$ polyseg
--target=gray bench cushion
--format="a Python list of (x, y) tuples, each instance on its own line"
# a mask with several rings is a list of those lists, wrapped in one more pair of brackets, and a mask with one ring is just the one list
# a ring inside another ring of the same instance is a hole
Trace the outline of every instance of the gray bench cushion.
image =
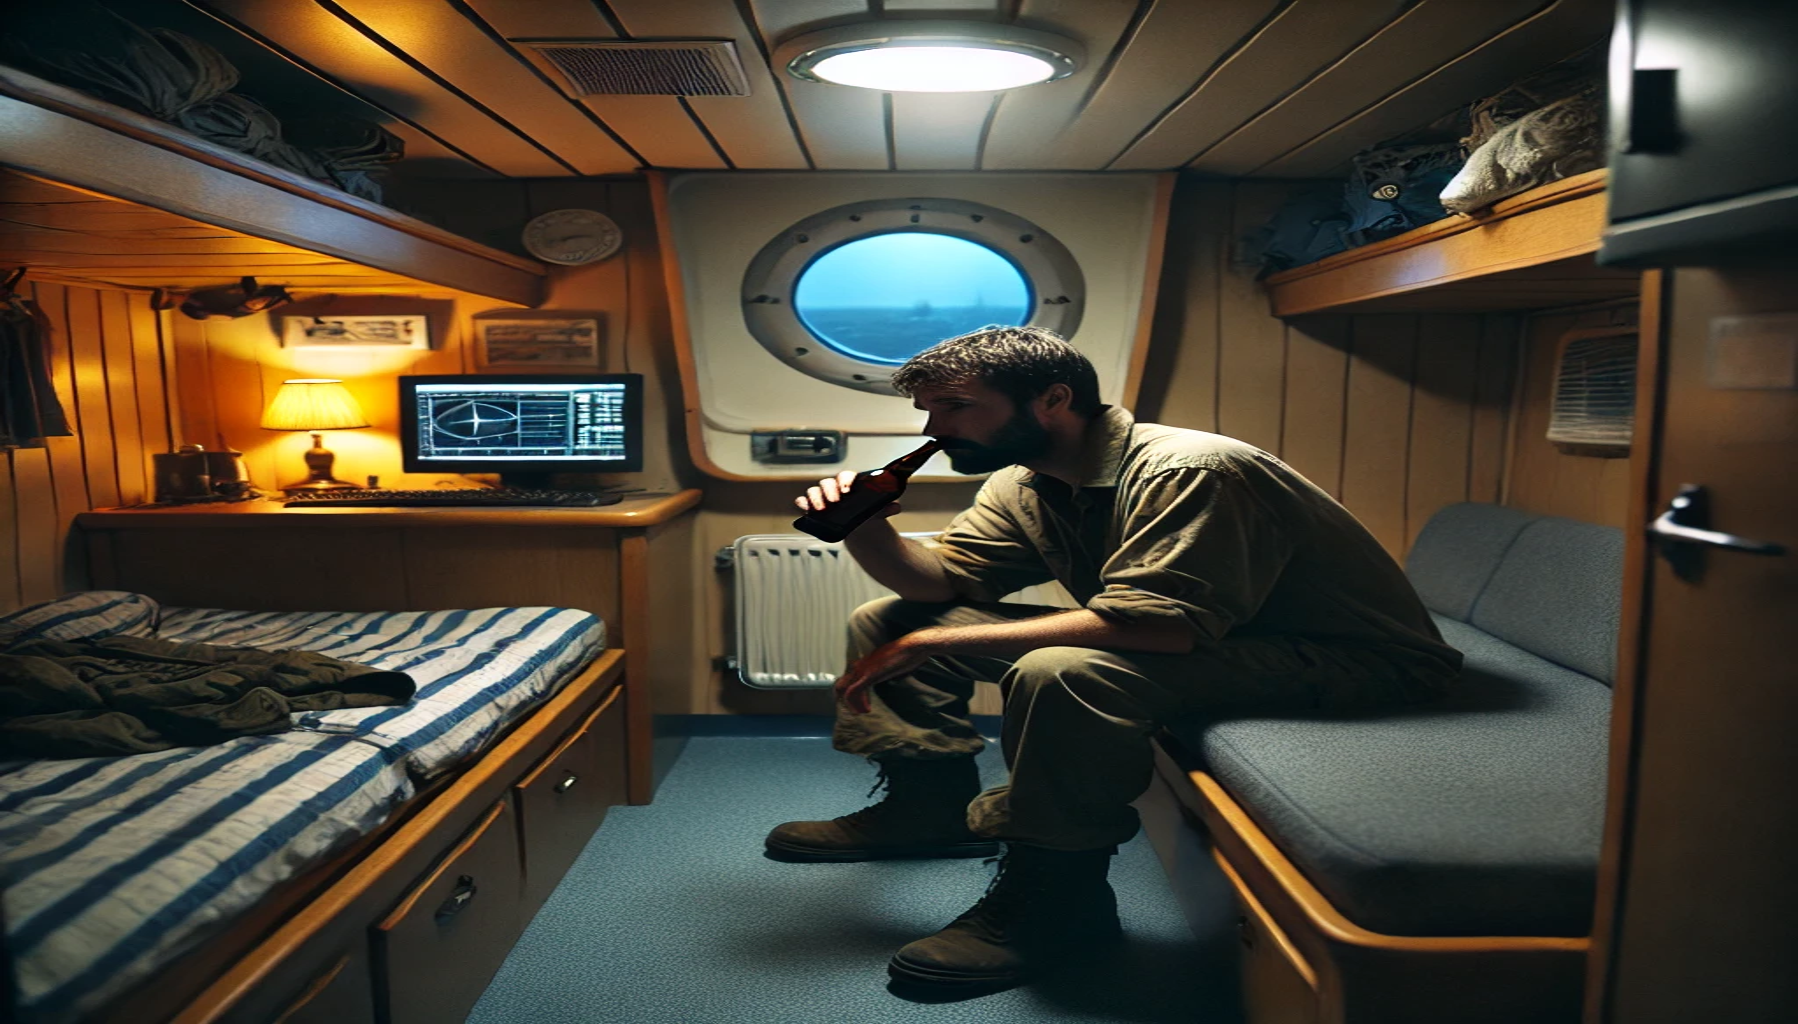
[(1519, 533), (1538, 517), (1509, 507), (1477, 503), (1462, 503), (1443, 508), (1433, 515), (1414, 543), (1406, 561), (1406, 572), (1428, 610), (1462, 622), (1470, 621), (1473, 607)]
[(1480, 629), (1542, 657), (1608, 683), (1613, 682), (1621, 599), (1622, 532), (1615, 528), (1547, 516), (1528, 524), (1515, 538), (1466, 619)]
[(1445, 639), (1467, 655), (1463, 675), (1448, 700), (1427, 709), (1386, 717), (1354, 719), (1245, 719), (1174, 731), (1334, 904), (1350, 919), (1371, 930), (1394, 935), (1465, 935), (1578, 936), (1589, 931), (1602, 820), (1610, 691), (1602, 684), (1530, 654), (1465, 624), (1437, 615)]

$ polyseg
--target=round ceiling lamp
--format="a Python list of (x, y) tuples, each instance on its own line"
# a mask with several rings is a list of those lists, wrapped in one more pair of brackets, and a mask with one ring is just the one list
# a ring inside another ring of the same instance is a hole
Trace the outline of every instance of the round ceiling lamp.
[(783, 43), (775, 52), (775, 62), (799, 79), (892, 92), (983, 92), (1010, 89), (1064, 78), (1076, 70), (1084, 53), (1077, 42), (1051, 33), (981, 22), (918, 21), (887, 21), (841, 26), (802, 35)]

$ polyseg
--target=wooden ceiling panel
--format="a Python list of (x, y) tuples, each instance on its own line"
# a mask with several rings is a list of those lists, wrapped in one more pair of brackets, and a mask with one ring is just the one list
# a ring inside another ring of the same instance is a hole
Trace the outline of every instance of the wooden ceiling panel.
[(1176, 3), (1160, 0), (1141, 21), (1109, 72), (1103, 76), (1073, 123), (1047, 141), (1035, 166), (1041, 169), (1097, 170), (1106, 166), (1129, 146), (1138, 133), (1181, 99), (1209, 69), (1282, 4), (1282, 0), (1218, 0), (1208, 3)]
[[(648, 166), (666, 168), (717, 169), (728, 165), (677, 97), (592, 95), (577, 100), (601, 119)], [(588, 0), (466, 0), (469, 6), (518, 50), (529, 57), (529, 52), (517, 46), (519, 40), (544, 39), (621, 39), (620, 31)]]
[(363, 25), (402, 50), (521, 133), (533, 139), (583, 175), (630, 173), (638, 164), (597, 122), (555, 87), (544, 81), (528, 63), (451, 5), (447, 0), (337, 0), (338, 6)]
[(981, 169), (1027, 169), (1041, 166), (1069, 124), (1079, 115), (1087, 97), (1110, 66), (1110, 57), (1133, 22), (1147, 13), (1154, 0), (1023, 0), (1016, 24), (1056, 32), (1078, 40), (1087, 50), (1083, 67), (1065, 79), (1004, 94), (987, 133), (980, 165)]
[(1283, 10), (1203, 80), (1108, 167), (1120, 170), (1153, 170), (1179, 167), (1260, 112), (1279, 102), (1288, 93), (1383, 28), (1402, 12), (1410, 0), (1366, 0), (1350, 4), (1340, 0), (1298, 0)]
[(1002, 93), (891, 93), (892, 142), (894, 167), (898, 170), (973, 170), (977, 168), (983, 131)]
[[(883, 170), (892, 166), (883, 96), (880, 92), (803, 82), (792, 78), (783, 69), (769, 69), (781, 85), (808, 152), (818, 169)], [(766, 50), (771, 53), (782, 41), (820, 25), (871, 14), (866, 0), (748, 0), (750, 9), (761, 32)]]
[(1226, 176), (1246, 176), (1289, 149), (1294, 138), (1311, 138), (1326, 132), (1438, 67), (1442, 53), (1462, 54), (1541, 9), (1541, 0), (1490, 0), (1472, 5), (1462, 0), (1425, 0), (1274, 106), (1225, 137), (1188, 164), (1190, 169)]
[(737, 169), (807, 169), (810, 165), (795, 133), (782, 93), (777, 89), (760, 43), (731, 0), (681, 0), (680, 4), (660, 0), (612, 0), (612, 11), (632, 37), (657, 39), (730, 39), (735, 43), (752, 94), (745, 97), (688, 97), (688, 106)]
[(486, 166), (506, 175), (555, 176), (570, 174), (572, 168), (390, 52), (363, 33), (310, 0), (194, 0), (198, 4), (252, 30), (307, 67), (378, 106), (424, 128)]
[(1494, 93), (1525, 76), (1571, 54), (1608, 35), (1615, 12), (1612, 0), (1561, 0), (1387, 98), (1323, 134), (1307, 139), (1293, 139), (1291, 148), (1275, 160), (1256, 169), (1258, 175), (1299, 178), (1326, 176), (1336, 172), (1359, 149), (1427, 123), (1459, 103), (1466, 103)]

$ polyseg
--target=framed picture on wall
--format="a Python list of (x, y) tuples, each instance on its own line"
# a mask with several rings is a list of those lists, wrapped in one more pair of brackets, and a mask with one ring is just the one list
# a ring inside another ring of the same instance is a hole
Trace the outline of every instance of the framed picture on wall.
[(604, 315), (598, 312), (560, 311), (540, 313), (507, 311), (478, 315), (473, 319), (478, 361), (482, 367), (514, 369), (532, 367), (599, 368)]
[(281, 344), (287, 348), (319, 348), (342, 349), (391, 348), (430, 349), (430, 336), (427, 314), (421, 314), (373, 315), (318, 315), (282, 317)]

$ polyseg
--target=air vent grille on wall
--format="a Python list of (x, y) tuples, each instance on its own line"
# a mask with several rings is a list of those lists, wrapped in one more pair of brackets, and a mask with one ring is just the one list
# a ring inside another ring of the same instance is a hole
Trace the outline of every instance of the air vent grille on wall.
[(1633, 435), (1638, 338), (1635, 328), (1614, 328), (1568, 332), (1562, 341), (1547, 439), (1562, 444), (1604, 448), (1591, 454), (1626, 455)]
[(747, 80), (733, 41), (519, 40), (562, 75), (573, 95), (632, 95), (749, 96)]

